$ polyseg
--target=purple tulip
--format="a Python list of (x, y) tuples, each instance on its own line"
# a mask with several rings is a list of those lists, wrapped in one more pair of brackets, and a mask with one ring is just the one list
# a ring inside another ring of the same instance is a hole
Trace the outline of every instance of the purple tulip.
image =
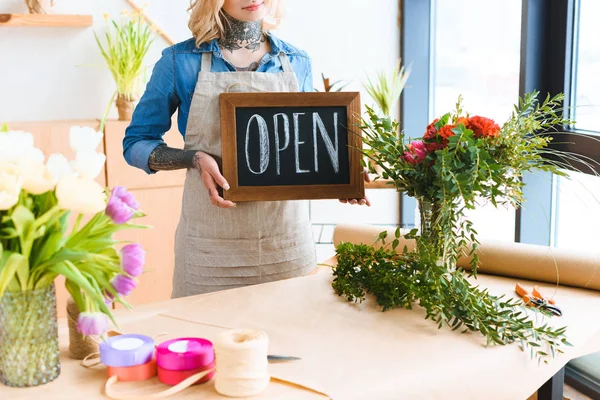
[(107, 322), (106, 317), (103, 313), (97, 312), (83, 312), (79, 315), (77, 327), (79, 332), (84, 336), (95, 335), (101, 335), (106, 332), (107, 328)]
[(138, 244), (130, 244), (123, 247), (121, 251), (121, 266), (124, 271), (130, 276), (135, 277), (139, 276), (143, 271), (143, 267), (145, 263), (145, 257), (146, 253), (142, 246)]
[(114, 189), (106, 208), (106, 214), (112, 219), (114, 223), (118, 224), (122, 224), (128, 222), (133, 216), (135, 210), (122, 200), (119, 196), (115, 195)]
[(115, 186), (117, 187), (114, 187), (112, 192), (113, 196), (115, 196), (119, 198), (132, 209), (137, 210), (139, 209), (139, 204), (135, 198), (132, 193), (128, 192), (125, 187), (119, 186)]
[(113, 278), (112, 283), (117, 293), (124, 296), (128, 296), (132, 290), (136, 288), (137, 284), (133, 279), (125, 275), (120, 274)]

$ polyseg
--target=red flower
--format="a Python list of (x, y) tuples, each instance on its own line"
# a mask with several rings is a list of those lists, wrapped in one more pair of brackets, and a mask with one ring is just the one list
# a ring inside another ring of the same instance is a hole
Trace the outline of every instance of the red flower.
[(439, 135), (445, 140), (452, 136), (455, 136), (455, 133), (451, 130), (457, 127), (454, 125), (446, 125), (439, 129)]
[(423, 137), (425, 139), (434, 139), (437, 133), (437, 130), (434, 125), (439, 121), (439, 118), (436, 118), (432, 123), (427, 126), (426, 131)]
[(488, 118), (477, 116), (473, 116), (468, 119), (468, 128), (473, 131), (476, 138), (487, 137), (495, 137), (499, 136), (500, 132), (500, 126), (496, 124), (493, 120)]
[(445, 147), (443, 144), (435, 142), (430, 142), (432, 143), (426, 143), (425, 146), (427, 150), (428, 153), (431, 153), (444, 148)]
[(468, 126), (468, 118), (464, 117), (459, 117), (458, 119), (457, 117), (456, 125), (462, 124), (463, 125), (466, 127)]

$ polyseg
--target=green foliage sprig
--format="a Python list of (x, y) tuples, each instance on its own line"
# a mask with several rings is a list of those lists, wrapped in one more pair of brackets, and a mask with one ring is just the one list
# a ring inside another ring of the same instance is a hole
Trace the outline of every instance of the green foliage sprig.
[[(392, 246), (375, 247), (362, 244), (342, 243), (337, 248), (337, 265), (334, 270), (333, 288), (338, 295), (346, 297), (348, 301), (362, 302), (367, 294), (373, 295), (384, 311), (399, 307), (410, 309), (417, 304), (426, 310), (426, 319), (431, 319), (441, 328), (446, 326), (454, 330), (461, 329), (463, 333), (474, 331), (480, 332), (486, 339), (486, 345), (504, 345), (519, 342), (523, 350), (529, 349), (531, 357), (547, 363), (548, 358), (562, 352), (561, 346), (570, 344), (565, 337), (566, 327), (556, 328), (543, 321), (536, 324), (528, 312), (533, 312), (542, 317), (546, 315), (544, 311), (535, 309), (526, 309), (519, 300), (492, 295), (486, 290), (471, 284), (467, 279), (466, 273), (460, 269), (450, 272), (443, 266), (437, 264), (432, 251), (409, 252), (405, 249), (401, 252), (396, 251), (400, 234), (398, 229)], [(428, 247), (428, 243), (419, 243), (418, 248)], [(380, 240), (385, 241), (386, 231), (380, 235)]]

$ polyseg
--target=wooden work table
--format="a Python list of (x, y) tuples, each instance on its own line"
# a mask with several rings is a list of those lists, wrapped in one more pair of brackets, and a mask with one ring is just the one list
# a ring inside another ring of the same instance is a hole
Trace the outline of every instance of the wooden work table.
[[(382, 313), (372, 297), (361, 304), (352, 304), (335, 295), (331, 287), (331, 270), (322, 267), (315, 275), (300, 278), (140, 306), (134, 311), (120, 310), (116, 313), (120, 331), (157, 336), (157, 343), (176, 337), (196, 336), (211, 339), (224, 329), (242, 327), (257, 328), (266, 331), (270, 339), (270, 353), (299, 356), (301, 361), (269, 365), (270, 373), (274, 376), (327, 393), (333, 399), (353, 400), (376, 399), (447, 399), (525, 400), (560, 371), (569, 360), (600, 349), (600, 293), (581, 289), (559, 287), (554, 297), (563, 310), (564, 316), (551, 319), (552, 324), (568, 326), (567, 335), (573, 347), (565, 348), (565, 354), (540, 365), (515, 345), (485, 348), (483, 336), (474, 333), (464, 334), (444, 328), (439, 331), (433, 322), (424, 319), (424, 312), (417, 307), (412, 310), (398, 309)], [(79, 362), (68, 358), (66, 321), (62, 321), (60, 333), (63, 352), (61, 376), (54, 382), (44, 386), (29, 389), (0, 388), (0, 399), (103, 399), (102, 388), (107, 375), (102, 366), (89, 370), (80, 366)], [(293, 385), (272, 381), (267, 391), (257, 399), (322, 399), (326, 397)], [(515, 279), (479, 275), (478, 282), (495, 294), (512, 294)], [(155, 379), (135, 384), (118, 383), (118, 389), (125, 394), (145, 395), (150, 391), (166, 388)], [(209, 383), (188, 389), (173, 398), (220, 399)], [(543, 290), (550, 290), (553, 285), (539, 284)]]

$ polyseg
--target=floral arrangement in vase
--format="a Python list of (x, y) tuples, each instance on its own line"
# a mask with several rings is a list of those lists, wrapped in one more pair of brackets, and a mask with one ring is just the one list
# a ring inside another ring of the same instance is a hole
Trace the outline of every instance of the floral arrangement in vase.
[[(507, 204), (520, 208), (523, 198), (521, 177), (526, 171), (541, 170), (564, 176), (560, 153), (554, 162), (544, 157), (553, 152), (548, 148), (550, 137), (535, 133), (553, 130), (570, 122), (562, 117), (562, 94), (539, 102), (537, 93), (530, 93), (520, 100), (509, 119), (501, 126), (489, 118), (468, 114), (463, 110), (461, 97), (454, 111), (437, 118), (427, 126), (421, 138), (411, 140), (398, 129), (398, 123), (387, 117), (381, 117), (369, 107), (362, 127), (364, 143), (369, 147), (363, 152), (378, 169), (378, 178), (387, 179), (397, 190), (418, 199), (422, 228), (414, 230), (404, 237), (417, 239), (415, 252), (399, 248), (400, 230), (396, 230), (395, 237), (386, 246), (387, 232), (382, 232), (379, 237), (383, 247), (343, 243), (337, 248), (338, 264), (333, 285), (336, 292), (351, 301), (360, 301), (370, 292), (384, 309), (396, 307), (411, 308), (415, 303), (425, 308), (427, 317), (441, 326), (479, 332), (486, 337), (488, 344), (506, 344), (519, 342), (540, 359), (559, 352), (562, 344), (568, 344), (564, 328), (555, 328), (545, 323), (536, 324), (528, 316), (521, 301), (495, 296), (469, 282), (466, 273), (455, 265), (461, 253), (469, 254), (476, 278), (478, 240), (472, 222), (466, 218), (465, 211), (476, 207), (478, 199), (485, 199), (496, 205)], [(551, 315), (540, 308), (536, 312)]]
[[(80, 310), (78, 328), (83, 335), (102, 335), (107, 329), (107, 318), (112, 319), (110, 304), (115, 301), (127, 304), (124, 299), (136, 285), (135, 278), (141, 274), (145, 260), (145, 252), (139, 244), (129, 243), (118, 249), (114, 234), (119, 230), (143, 227), (130, 221), (144, 215), (134, 197), (122, 187), (116, 187), (109, 191), (95, 181), (105, 162), (105, 155), (95, 151), (102, 139), (102, 134), (90, 128), (72, 127), (70, 131), (70, 148), (76, 153), (75, 160), (69, 161), (61, 154), (52, 154), (46, 162), (43, 152), (34, 146), (33, 135), (27, 132), (9, 131), (5, 125), (0, 134), (0, 380), (5, 385), (21, 387), (39, 385), (54, 380), (60, 372), (54, 280), (61, 274), (66, 280), (65, 286)], [(71, 214), (77, 217), (70, 221)]]
[(98, 35), (94, 33), (96, 41), (103, 57), (112, 75), (116, 85), (116, 91), (111, 99), (103, 120), (104, 121), (110, 107), (115, 100), (119, 115), (119, 120), (124, 121), (131, 120), (135, 100), (139, 91), (140, 79), (145, 69), (144, 60), (151, 45), (156, 37), (153, 30), (144, 20), (142, 15), (138, 12), (128, 12), (124, 11), (118, 20), (110, 19), (108, 15), (104, 15), (107, 22), (106, 31), (104, 37), (105, 41), (103, 45)]

